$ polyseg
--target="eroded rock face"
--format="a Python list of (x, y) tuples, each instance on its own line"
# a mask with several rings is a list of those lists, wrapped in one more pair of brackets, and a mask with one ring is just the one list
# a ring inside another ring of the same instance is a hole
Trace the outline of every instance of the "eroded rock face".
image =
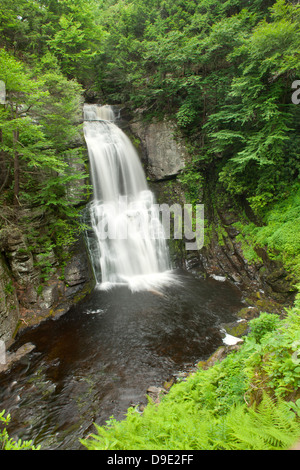
[(10, 276), (6, 265), (3, 259), (0, 254), (0, 339), (6, 343), (10, 340), (14, 332), (16, 327), (19, 320), (19, 306), (15, 288), (12, 280)]
[[(67, 184), (66, 190), (68, 202), (72, 205), (76, 206), (81, 204), (85, 204), (87, 201), (87, 194), (84, 185), (85, 182), (88, 183), (87, 176), (84, 177), (71, 179)], [(76, 174), (86, 175), (86, 168), (84, 163), (75, 161), (70, 157), (66, 157), (67, 162), (72, 169), (75, 175)], [(84, 140), (81, 141), (81, 146), (84, 146), (85, 144)]]
[[(10, 343), (16, 330), (20, 327), (32, 326), (51, 316), (66, 313), (76, 299), (88, 293), (94, 285), (94, 279), (87, 252), (82, 239), (70, 249), (69, 258), (63, 271), (53, 251), (43, 252), (43, 247), (39, 246), (28, 248), (25, 237), (17, 227), (10, 227), (0, 230), (0, 339), (6, 343)], [(47, 281), (41, 275), (41, 270), (45, 264), (49, 270), (49, 275)]]
[(92, 282), (93, 275), (88, 256), (87, 251), (83, 245), (83, 243), (79, 243), (77, 249), (73, 256), (67, 264), (64, 274), (66, 286), (66, 291), (65, 293), (66, 297), (70, 297), (76, 294), (82, 290), (84, 286)]
[(187, 157), (187, 153), (184, 144), (179, 138), (175, 138), (176, 126), (168, 121), (146, 123), (139, 121), (135, 122), (131, 122), (130, 126), (134, 135), (138, 137), (141, 141), (143, 149), (145, 153), (147, 164), (147, 175), (153, 180), (161, 180), (169, 178), (179, 174), (184, 167)]
[(38, 290), (33, 286), (29, 286), (22, 291), (19, 291), (19, 300), (21, 304), (21, 312), (23, 317), (28, 325), (32, 325), (38, 323), (51, 316), (59, 316), (67, 312), (73, 304), (83, 296), (90, 292), (95, 283), (87, 252), (83, 240), (79, 240), (72, 248), (69, 254), (69, 258), (64, 269), (57, 267), (50, 278), (40, 286)]
[(26, 241), (21, 231), (16, 227), (1, 230), (0, 235), (0, 241), (1, 251), (5, 253), (6, 258), (11, 271), (16, 281), (24, 285), (31, 283), (36, 279), (37, 273), (34, 267), (33, 256), (30, 250), (28, 249)]

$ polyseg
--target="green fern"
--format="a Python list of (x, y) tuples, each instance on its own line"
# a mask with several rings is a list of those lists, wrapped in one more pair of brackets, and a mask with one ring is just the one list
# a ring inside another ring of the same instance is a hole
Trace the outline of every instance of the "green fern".
[(287, 411), (287, 403), (280, 400), (275, 402), (269, 396), (265, 395), (262, 401), (257, 407), (253, 407), (249, 409), (238, 407), (233, 410), (226, 416), (227, 425), (231, 428), (230, 445), (233, 450), (254, 449), (265, 450), (286, 449), (290, 447), (299, 439), (300, 433), (300, 423), (296, 417), (292, 417)]
[(106, 427), (96, 426), (97, 433), (82, 442), (88, 449), (141, 450), (163, 450), (167, 449), (178, 450), (196, 449), (211, 450), (283, 450), (292, 446), (300, 438), (300, 423), (296, 414), (289, 412), (287, 403), (280, 400), (274, 402), (266, 394), (258, 406), (249, 408), (244, 404), (233, 407), (226, 415), (217, 417), (208, 409), (196, 410), (192, 403), (172, 402), (165, 400), (158, 407), (152, 404), (148, 405), (142, 416), (134, 409), (130, 409), (126, 420), (119, 422), (112, 419)]

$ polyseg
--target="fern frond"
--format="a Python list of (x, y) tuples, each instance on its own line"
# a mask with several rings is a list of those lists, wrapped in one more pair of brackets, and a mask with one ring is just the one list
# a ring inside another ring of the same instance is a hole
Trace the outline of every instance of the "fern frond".
[(293, 445), (296, 440), (300, 438), (300, 424), (298, 418), (291, 419), (291, 416), (287, 414), (286, 404), (282, 401), (273, 401), (270, 397), (265, 394), (262, 401), (257, 407), (253, 407), (249, 409), (240, 406), (235, 408), (232, 412), (227, 415), (227, 423), (231, 428), (232, 449), (238, 449), (263, 450), (286, 449)]

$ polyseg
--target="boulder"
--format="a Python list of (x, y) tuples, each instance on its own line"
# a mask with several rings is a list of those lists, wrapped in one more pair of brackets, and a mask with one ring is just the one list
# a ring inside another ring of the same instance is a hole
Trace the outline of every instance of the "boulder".
[(35, 349), (35, 345), (31, 343), (27, 343), (18, 348), (16, 352), (7, 352), (6, 355), (5, 359), (6, 359), (4, 364), (0, 364), (0, 373), (4, 372), (11, 368), (14, 363), (15, 363), (31, 352), (31, 351)]
[(161, 396), (166, 393), (166, 390), (160, 387), (153, 386), (149, 386), (147, 390), (147, 395), (153, 402), (157, 404), (160, 403), (161, 399)]

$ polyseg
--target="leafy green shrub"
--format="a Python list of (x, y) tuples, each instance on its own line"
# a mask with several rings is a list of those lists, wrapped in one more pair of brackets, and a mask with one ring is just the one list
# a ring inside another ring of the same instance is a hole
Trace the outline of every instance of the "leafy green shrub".
[[(296, 395), (299, 399), (300, 375), (300, 302), (297, 298), (294, 308), (288, 311), (288, 315), (272, 332), (261, 337), (260, 343), (252, 344), (252, 352), (246, 361), (246, 368), (247, 374), (251, 382), (252, 393), (267, 389), (271, 391), (275, 396), (283, 396)], [(273, 314), (264, 314), (261, 331), (263, 331), (263, 325), (266, 325), (266, 318)], [(255, 341), (255, 336), (248, 337), (248, 345)], [(274, 320), (270, 318), (270, 324)], [(252, 325), (254, 319), (250, 324), (252, 329)], [(255, 325), (259, 325), (258, 321)]]
[[(36, 447), (32, 444), (32, 441), (20, 441), (22, 440), (15, 441), (9, 437), (9, 436), (7, 431), (5, 427), (2, 431), (0, 429), (0, 450), (40, 450), (40, 446)], [(11, 418), (10, 414), (8, 414), (5, 418), (4, 413), (5, 415), (5, 410), (3, 410), (0, 414), (0, 424), (5, 426), (9, 423)]]
[(280, 319), (278, 315), (262, 312), (258, 318), (253, 319), (250, 323), (250, 338), (253, 338), (257, 343), (261, 343), (261, 341), (266, 334), (272, 332), (278, 327), (280, 323)]

